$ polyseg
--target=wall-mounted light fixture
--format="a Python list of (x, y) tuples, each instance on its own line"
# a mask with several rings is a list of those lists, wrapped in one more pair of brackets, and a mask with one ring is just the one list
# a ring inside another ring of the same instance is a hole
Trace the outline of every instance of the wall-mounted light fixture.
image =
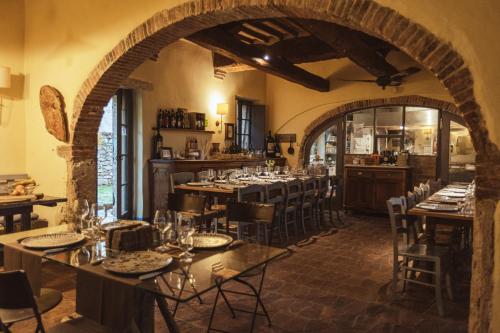
[(219, 132), (222, 132), (223, 116), (228, 114), (229, 108), (229, 104), (227, 103), (218, 103), (217, 106), (216, 114), (221, 116), (220, 121), (218, 119), (216, 122), (216, 126), (218, 127), (220, 126)]
[[(0, 66), (0, 88), (10, 88), (11, 86), (11, 71), (10, 67), (8, 67)], [(1, 93), (0, 95), (0, 111), (2, 110), (3, 106), (3, 99)]]

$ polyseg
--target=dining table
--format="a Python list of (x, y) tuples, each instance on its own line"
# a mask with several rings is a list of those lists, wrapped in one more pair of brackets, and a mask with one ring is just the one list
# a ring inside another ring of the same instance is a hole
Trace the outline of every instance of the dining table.
[(425, 229), (427, 245), (435, 245), (436, 225), (447, 225), (455, 227), (462, 227), (468, 230), (468, 235), (472, 226), (474, 214), (473, 210), (466, 211), (462, 208), (465, 198), (466, 186), (462, 185), (455, 185), (451, 184), (441, 189), (430, 196), (414, 207), (408, 210), (407, 215), (424, 218), (426, 227)]
[[(247, 272), (267, 266), (270, 262), (286, 253), (285, 249), (245, 242), (235, 242), (221, 248), (194, 250), (194, 255), (190, 264), (179, 259), (179, 249), (173, 246), (171, 251), (166, 253), (172, 257), (172, 262), (165, 267), (146, 274), (118, 274), (107, 269), (106, 262), (124, 254), (109, 249), (104, 241), (92, 241), (86, 238), (74, 245), (48, 250), (28, 248), (21, 244), (23, 239), (53, 233), (69, 232), (69, 225), (61, 225), (56, 227), (43, 228), (16, 234), (0, 236), (0, 242), (4, 247), (5, 270), (24, 269), (27, 274), (35, 295), (41, 288), (41, 278), (43, 262), (48, 261), (63, 265), (76, 271), (76, 312), (81, 315), (109, 328), (115, 332), (154, 332), (154, 303), (156, 303), (165, 322), (171, 332), (180, 332), (174, 317), (178, 305), (197, 299), (201, 302), (202, 295), (217, 288), (217, 297), (221, 290), (221, 286), (233, 280), (241, 278)], [(217, 301), (214, 303), (208, 325), (210, 330), (217, 330), (211, 327)], [(169, 308), (168, 303), (172, 303), (173, 313)], [(155, 251), (155, 247), (147, 251)], [(18, 234), (19, 238), (12, 238)]]
[(15, 201), (16, 197), (14, 196), (5, 195), (1, 197), (10, 199), (4, 202), (0, 199), (0, 216), (4, 216), (5, 226), (5, 233), (14, 233), (14, 215), (21, 215), (21, 219), (20, 224), (22, 232), (23, 231), (31, 229), (31, 215), (34, 206), (38, 205), (50, 207), (55, 207), (57, 203), (66, 202), (67, 198), (47, 196), (39, 198), (34, 197), (25, 199), (21, 198)]

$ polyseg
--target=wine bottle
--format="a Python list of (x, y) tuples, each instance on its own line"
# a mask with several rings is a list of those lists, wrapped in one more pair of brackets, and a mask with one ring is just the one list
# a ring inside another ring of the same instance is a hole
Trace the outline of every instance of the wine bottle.
[(157, 125), (156, 134), (153, 138), (153, 151), (152, 149), (154, 159), (160, 159), (161, 157), (161, 150), (163, 146), (163, 139), (160, 133), (160, 126), (159, 122)]
[(275, 140), (275, 157), (278, 158), (282, 157), (282, 154), (280, 145), (278, 140), (276, 138)]
[(271, 133), (271, 131), (269, 131), (269, 133), (266, 139), (266, 149), (265, 154), (266, 152), (266, 157), (274, 158), (275, 156), (275, 141)]

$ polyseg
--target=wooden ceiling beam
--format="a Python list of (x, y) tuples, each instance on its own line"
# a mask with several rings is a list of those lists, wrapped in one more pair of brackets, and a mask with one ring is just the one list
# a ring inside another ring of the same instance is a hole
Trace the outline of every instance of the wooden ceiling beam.
[(280, 57), (294, 64), (319, 61), (331, 59), (336, 59), (345, 57), (345, 55), (337, 50), (332, 48), (328, 45), (313, 36), (308, 36), (304, 37), (300, 37), (291, 39), (287, 39), (276, 43), (269, 47), (268, 48), (268, 53), (274, 57)]
[(283, 33), (276, 29), (260, 21), (248, 21), (250, 22), (245, 22), (245, 25), (251, 26), (251, 27), (266, 33), (275, 37), (280, 40), (282, 40), (286, 37)]
[(268, 60), (263, 59), (264, 53), (256, 47), (245, 44), (238, 40), (221, 28), (216, 27), (196, 33), (188, 37), (187, 39), (201, 46), (234, 60), (239, 63), (242, 63), (284, 79), (321, 92), (327, 92), (330, 88), (329, 81), (279, 58), (272, 58)]
[(240, 32), (241, 32), (247, 35), (264, 43), (265, 44), (269, 43), (271, 41), (271, 37), (263, 34), (247, 27), (243, 25), (239, 27)]
[(362, 38), (363, 34), (360, 32), (332, 24), (314, 20), (297, 20), (296, 23), (300, 25), (305, 30), (333, 48), (345, 52), (346, 57), (376, 77), (392, 75), (398, 72), (396, 68), (386, 61), (383, 55), (365, 43)]

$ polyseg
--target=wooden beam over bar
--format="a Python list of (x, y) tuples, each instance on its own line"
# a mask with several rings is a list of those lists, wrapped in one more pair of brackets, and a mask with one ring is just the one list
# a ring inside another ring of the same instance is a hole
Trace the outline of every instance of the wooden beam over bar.
[(264, 58), (265, 52), (254, 46), (248, 45), (240, 41), (221, 28), (216, 27), (210, 29), (204, 30), (187, 37), (187, 39), (201, 46), (234, 60), (239, 63), (242, 63), (284, 79), (321, 92), (326, 92), (330, 90), (330, 85), (328, 80), (311, 73), (280, 58), (273, 58), (266, 60)]

